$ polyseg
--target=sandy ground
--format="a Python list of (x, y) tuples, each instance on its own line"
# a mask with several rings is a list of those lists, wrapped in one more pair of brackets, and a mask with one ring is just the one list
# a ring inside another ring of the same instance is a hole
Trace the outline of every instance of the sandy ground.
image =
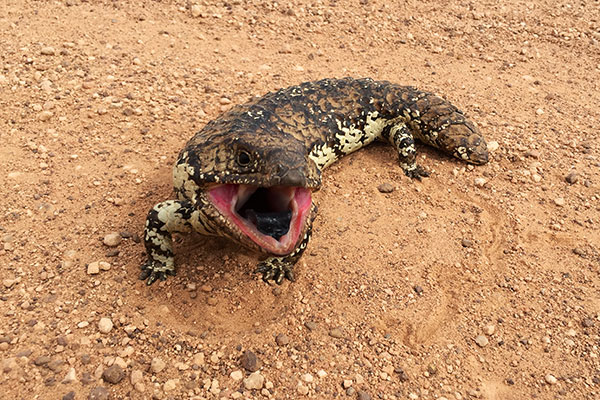
[[(218, 398), (271, 399), (592, 399), (600, 397), (600, 161), (599, 157), (600, 7), (599, 1), (461, 1), (301, 0), (276, 3), (265, 1), (37, 1), (3, 0), (0, 11), (0, 385), (4, 399), (214, 399)], [(140, 240), (147, 211), (156, 203), (172, 197), (171, 167), (179, 150), (193, 133), (233, 104), (302, 81), (341, 76), (368, 77), (410, 85), (441, 94), (467, 113), (495, 147), (490, 164), (473, 168), (421, 146), (419, 162), (433, 173), (420, 183), (403, 176), (390, 146), (374, 145), (342, 160), (325, 172), (322, 190), (314, 195), (320, 209), (311, 245), (297, 268), (298, 281), (273, 288), (253, 273), (257, 257), (226, 241), (193, 235), (176, 237), (178, 276), (148, 288), (137, 277), (145, 254)], [(122, 238), (116, 247), (103, 245), (103, 237), (115, 232)], [(376, 188), (390, 182), (396, 190), (385, 195)]]

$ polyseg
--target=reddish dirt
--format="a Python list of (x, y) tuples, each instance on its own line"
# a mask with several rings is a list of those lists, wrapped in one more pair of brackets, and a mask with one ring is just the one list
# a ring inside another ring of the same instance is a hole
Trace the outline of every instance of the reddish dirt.
[[(211, 398), (508, 399), (592, 399), (600, 397), (600, 208), (599, 203), (600, 3), (567, 1), (443, 2), (362, 0), (270, 2), (264, 1), (34, 1), (4, 0), (0, 8), (0, 276), (0, 397), (13, 399), (104, 398), (207, 399)], [(344, 159), (325, 172), (322, 190), (314, 195), (320, 209), (310, 247), (297, 268), (297, 282), (272, 288), (253, 273), (257, 257), (224, 240), (191, 235), (176, 238), (178, 276), (148, 288), (137, 279), (144, 254), (141, 236), (147, 211), (156, 203), (172, 197), (171, 166), (186, 140), (224, 109), (256, 95), (304, 81), (339, 76), (371, 77), (419, 87), (445, 96), (477, 123), (488, 140), (498, 144), (488, 165), (473, 168), (421, 146), (419, 162), (433, 173), (420, 183), (404, 177), (389, 146), (374, 145)], [(249, 349), (262, 363), (252, 378), (239, 359)], [(112, 231), (125, 236), (117, 247), (107, 248), (101, 240)], [(109, 262), (97, 275), (87, 274), (90, 262)], [(376, 188), (387, 181), (396, 187), (389, 195)], [(100, 331), (100, 318), (109, 318), (114, 327)]]

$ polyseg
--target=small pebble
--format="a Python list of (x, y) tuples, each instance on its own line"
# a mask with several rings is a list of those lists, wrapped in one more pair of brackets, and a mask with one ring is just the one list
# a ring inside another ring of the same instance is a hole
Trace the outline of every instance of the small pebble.
[(589, 318), (584, 318), (581, 323), (584, 328), (587, 328), (594, 327), (595, 323), (593, 319)]
[(346, 389), (352, 386), (353, 382), (351, 379), (344, 379), (342, 383), (343, 388)]
[(487, 325), (483, 328), (483, 330), (484, 334), (490, 336), (494, 334), (495, 330), (495, 325), (491, 324)]
[(249, 350), (247, 350), (242, 354), (240, 361), (243, 368), (250, 372), (254, 372), (260, 369), (262, 364), (260, 360), (256, 355), (256, 354)]
[(258, 371), (253, 373), (243, 380), (244, 387), (249, 390), (256, 389), (262, 389), (264, 382), (265, 378)]
[(111, 319), (106, 317), (102, 317), (104, 318), (101, 318), (98, 324), (98, 328), (101, 333), (105, 334), (109, 333), (112, 329), (113, 327), (113, 323)]
[(489, 344), (489, 340), (483, 335), (478, 335), (475, 339), (476, 344), (481, 347), (484, 347), (488, 345)]
[(45, 110), (47, 111), (42, 111), (39, 115), (39, 120), (42, 121), (46, 121), (50, 119), (53, 115), (53, 112), (49, 111)]
[(318, 328), (316, 323), (311, 321), (308, 321), (304, 323), (304, 325), (308, 330), (313, 331)]
[(554, 203), (558, 206), (561, 207), (565, 205), (565, 199), (562, 197), (558, 197), (554, 199)]
[(381, 184), (376, 188), (382, 193), (390, 193), (394, 191), (395, 189), (395, 187), (391, 184), (386, 182), (386, 183)]
[(44, 55), (55, 55), (56, 52), (54, 48), (50, 46), (46, 46), (41, 49), (41, 54)]
[[(62, 397), (62, 400), (74, 400), (75, 398), (75, 393), (74, 391), (70, 391)], [(63, 383), (65, 383), (64, 381)]]
[(334, 328), (329, 331), (329, 336), (333, 337), (338, 339), (343, 338), (343, 333), (341, 329), (339, 328)]
[(109, 393), (107, 389), (101, 386), (92, 389), (89, 394), (88, 399), (89, 400), (108, 400), (109, 396)]
[(413, 289), (418, 296), (422, 295), (424, 291), (422, 287), (418, 285), (414, 285), (416, 286), (413, 286)]
[(165, 392), (175, 390), (179, 381), (179, 379), (170, 379), (166, 381), (163, 386), (163, 389)]
[(99, 264), (98, 262), (91, 262), (93, 263), (89, 263), (87, 267), (87, 274), (92, 275), (99, 274), (100, 271)]
[(75, 368), (71, 367), (68, 371), (65, 377), (62, 382), (64, 384), (68, 384), (73, 382), (76, 381), (76, 373)]
[(233, 380), (238, 381), (243, 379), (243, 372), (240, 370), (236, 370), (232, 372), (231, 371), (230, 376)]
[(469, 248), (473, 247), (473, 241), (469, 239), (465, 238), (464, 237), (461, 241), (462, 246), (466, 248)]
[(313, 382), (314, 381), (314, 377), (309, 373), (305, 373), (307, 374), (303, 374), (302, 377), (301, 377), (304, 382), (309, 383)]
[(151, 362), (151, 371), (154, 373), (158, 373), (162, 371), (166, 366), (166, 364), (162, 359), (158, 358), (153, 358)]
[(125, 374), (123, 368), (116, 363), (103, 371), (102, 376), (103, 380), (112, 384), (116, 384), (120, 382), (123, 378)]
[(494, 152), (499, 149), (499, 143), (496, 141), (491, 141), (487, 143), (487, 148), (489, 152)]
[(307, 395), (309, 392), (309, 388), (302, 383), (303, 382), (298, 382), (297, 388), (297, 392), (301, 395)]
[(478, 177), (474, 179), (474, 185), (478, 187), (483, 187), (487, 182), (488, 181), (484, 178), (482, 177)]
[(116, 232), (113, 232), (108, 234), (104, 237), (103, 242), (106, 246), (111, 247), (115, 247), (119, 245), (122, 239), (120, 234)]
[(574, 184), (578, 182), (579, 180), (579, 176), (575, 171), (571, 171), (568, 175), (565, 176), (565, 181), (570, 184)]
[(137, 384), (143, 382), (143, 372), (140, 370), (134, 369), (133, 371), (132, 369), (130, 376), (130, 380), (131, 384), (135, 386)]
[(277, 335), (275, 339), (277, 344), (280, 346), (285, 346), (289, 344), (290, 342), (290, 340), (288, 336), (282, 333), (281, 333)]
[(358, 400), (372, 400), (372, 398), (367, 392), (360, 390), (357, 392), (357, 396)]
[(51, 360), (51, 358), (47, 356), (39, 356), (33, 360), (34, 365), (39, 366), (44, 366), (48, 364)]
[(557, 378), (551, 374), (547, 374), (545, 377), (545, 380), (548, 384), (553, 385), (557, 383)]
[(202, 13), (201, 5), (195, 4), (191, 6), (191, 13), (194, 18), (195, 18), (199, 17)]

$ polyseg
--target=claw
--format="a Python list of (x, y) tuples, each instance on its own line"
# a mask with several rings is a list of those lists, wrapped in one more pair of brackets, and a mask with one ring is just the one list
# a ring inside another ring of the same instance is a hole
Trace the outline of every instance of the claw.
[(175, 275), (175, 271), (171, 268), (156, 261), (148, 261), (141, 266), (141, 272), (139, 276), (139, 280), (146, 280), (146, 285), (149, 286), (153, 284), (156, 280), (165, 281), (168, 275)]
[(271, 280), (278, 284), (282, 284), (285, 279), (292, 281), (296, 280), (292, 271), (292, 266), (280, 260), (276, 259), (270, 259), (262, 262), (257, 266), (256, 271), (257, 273), (262, 274), (262, 280), (268, 284)]
[(414, 169), (410, 170), (405, 170), (405, 175), (409, 177), (409, 178), (416, 179), (420, 181), (421, 181), (423, 177), (429, 177), (430, 175), (428, 171), (424, 168), (419, 165), (417, 165)]

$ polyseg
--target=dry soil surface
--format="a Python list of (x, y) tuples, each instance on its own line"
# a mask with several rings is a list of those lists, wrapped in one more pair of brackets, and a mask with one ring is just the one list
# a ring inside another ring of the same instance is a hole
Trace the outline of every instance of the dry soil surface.
[[(186, 399), (489, 399), (591, 399), (600, 397), (600, 134), (600, 3), (596, 1), (415, 1), (348, 0), (240, 1), (48, 1), (3, 0), (0, 9), (0, 385), (4, 399)], [(140, 240), (147, 211), (156, 203), (172, 197), (171, 167), (182, 145), (203, 125), (237, 102), (303, 81), (342, 76), (369, 77), (415, 86), (447, 97), (477, 123), (492, 146), (490, 164), (474, 168), (421, 146), (419, 160), (432, 174), (421, 182), (404, 177), (390, 146), (374, 145), (342, 160), (324, 173), (322, 189), (314, 195), (320, 209), (310, 247), (297, 267), (297, 282), (269, 287), (253, 272), (257, 257), (224, 240), (191, 235), (176, 237), (178, 275), (150, 288), (137, 279), (145, 254)], [(377, 191), (384, 182), (395, 186), (391, 194)], [(114, 247), (102, 243), (109, 234), (117, 233)]]

